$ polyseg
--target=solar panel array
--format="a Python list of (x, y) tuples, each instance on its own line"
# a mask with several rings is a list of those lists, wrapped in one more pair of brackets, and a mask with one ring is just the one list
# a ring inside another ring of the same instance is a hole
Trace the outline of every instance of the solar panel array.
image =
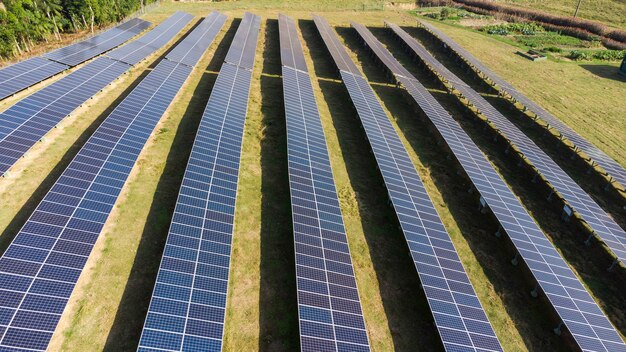
[(33, 85), (59, 73), (69, 68), (68, 66), (39, 57), (33, 57), (2, 69), (0, 69), (0, 100), (12, 95)]
[(152, 30), (141, 37), (126, 45), (110, 52), (107, 56), (115, 60), (126, 63), (130, 65), (135, 65), (149, 55), (163, 46), (168, 42), (181, 30), (186, 26), (193, 17), (192, 15), (181, 11), (178, 11), (158, 25), (159, 31)]
[(448, 82), (489, 120), (494, 124), (496, 129), (505, 136), (552, 186), (557, 193), (587, 222), (594, 232), (610, 249), (619, 259), (622, 263), (626, 263), (626, 233), (582, 188), (528, 137), (489, 103), (479, 94), (441, 64), (423, 47), (413, 38), (399, 27), (390, 23), (386, 24), (399, 36), (406, 45), (410, 47), (413, 53), (427, 64), (435, 74), (439, 74), (444, 80)]
[(3, 99), (59, 73), (90, 59), (123, 43), (150, 26), (150, 22), (139, 19), (132, 19), (99, 35), (78, 43), (45, 54), (41, 57), (34, 57), (7, 67), (0, 70), (0, 99)]
[(426, 22), (418, 20), (420, 24), (437, 37), (460, 56), (464, 60), (475, 69), (483, 73), (490, 80), (495, 83), (500, 91), (504, 92), (530, 110), (539, 118), (548, 123), (548, 127), (553, 127), (564, 137), (571, 141), (574, 145), (585, 153), (603, 169), (610, 176), (626, 188), (626, 169), (613, 159), (580, 135), (564, 123), (524, 95), (518, 91), (511, 85), (485, 66), (476, 58), (437, 28)]
[(325, 137), (306, 64), (294, 21), (287, 16), (279, 15), (279, 24), (285, 110), (286, 115), (288, 159), (291, 201), (295, 247), (301, 351), (369, 351), (370, 349), (353, 267), (328, 153)]
[[(460, 126), (422, 85), (412, 76), (405, 77), (396, 72), (392, 71), (395, 77), (407, 90), (439, 132), (501, 225), (512, 241), (520, 256), (525, 262), (544, 293), (582, 351), (626, 351), (626, 346), (613, 326), (553, 245), (541, 230), (485, 156)], [(359, 25), (353, 24), (363, 36), (364, 41), (371, 47), (375, 47), (374, 53), (387, 51), (367, 29)], [(393, 66), (386, 66), (391, 71)], [(386, 58), (392, 57), (389, 53)]]
[[(2, 175), (38, 141), (64, 118), (132, 67), (125, 63), (105, 56), (100, 57), (50, 85), (21, 100), (0, 114), (0, 175)], [(124, 58), (124, 55), (116, 55), (119, 51), (127, 53), (127, 46), (131, 47), (132, 55), (136, 63), (140, 57), (144, 58), (168, 42), (189, 23), (193, 16), (183, 13), (176, 13), (142, 37), (138, 39), (140, 43), (132, 42), (125, 46), (115, 50), (110, 54)], [(146, 50), (136, 51), (137, 46)]]
[(43, 57), (70, 66), (75, 66), (116, 47), (127, 41), (150, 26), (150, 22), (135, 18), (103, 33), (95, 36), (83, 41), (64, 47), (48, 53), (44, 54)]
[(113, 111), (91, 136), (46, 195), (21, 229), (0, 260), (0, 350), (15, 351), (41, 351), (45, 350), (91, 251), (140, 153), (156, 125), (191, 72), (192, 67), (166, 59), (161, 61)]
[(236, 33), (227, 56), (233, 61), (223, 63), (200, 123), (179, 193), (151, 301), (139, 345), (138, 351), (220, 351), (222, 347), (237, 189), (243, 133), (253, 66), (240, 66), (239, 63), (254, 62), (256, 47), (260, 25), (260, 17), (246, 13)]
[[(502, 351), (500, 344), (479, 301), (449, 236), (405, 148), (369, 84), (363, 75), (340, 70), (340, 74), (354, 104), (384, 180), (389, 196), (399, 220), (419, 276), (438, 331), (446, 351)], [(315, 22), (318, 28), (324, 27), (326, 32), (333, 31), (321, 17), (316, 17)], [(327, 47), (333, 45), (325, 40)]]

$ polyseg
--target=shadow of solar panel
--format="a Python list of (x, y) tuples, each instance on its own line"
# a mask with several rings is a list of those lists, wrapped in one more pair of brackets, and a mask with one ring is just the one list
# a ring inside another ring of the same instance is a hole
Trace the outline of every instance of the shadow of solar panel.
[(256, 39), (249, 34), (259, 31), (260, 27), (260, 17), (257, 16), (250, 13), (246, 13), (243, 18), (240, 24), (241, 31), (238, 30), (232, 42), (231, 46), (234, 50), (228, 52), (224, 61), (244, 68), (252, 69), (254, 62), (254, 56), (256, 49), (256, 41), (252, 41), (249, 39)]
[(12, 95), (63, 71), (70, 67), (38, 57), (35, 57), (9, 66), (0, 70), (0, 100)]
[(287, 16), (279, 15), (279, 25), (285, 111), (286, 117), (289, 177), (295, 247), (301, 351), (316, 351), (322, 345), (325, 351), (370, 351), (369, 341), (363, 316), (350, 253), (322, 126), (310, 79), (294, 21)]
[(107, 56), (111, 58), (131, 65), (135, 65), (147, 56), (160, 48), (168, 42), (190, 22), (193, 16), (187, 13), (179, 11), (174, 14), (162, 22), (152, 30), (141, 37), (128, 44), (123, 46), (108, 53)]
[(138, 19), (133, 19), (118, 26), (110, 29), (100, 34), (85, 40), (56, 50), (45, 54), (42, 56), (48, 59), (71, 66), (75, 66), (105, 52), (110, 50), (122, 44), (150, 26), (150, 22)]
[[(166, 350), (175, 351), (221, 351), (222, 345), (236, 199), (243, 132), (252, 73), (250, 69), (225, 62), (222, 66), (200, 123), (179, 193), (166, 244), (138, 349), (140, 351)], [(237, 30), (236, 38), (242, 32), (246, 34), (245, 40), (256, 44), (259, 30), (249, 32), (246, 19), (257, 22), (258, 17), (247, 14)], [(229, 53), (242, 51), (241, 47), (231, 46)]]
[(191, 67), (163, 59), (112, 112), (91, 136), (49, 191), (19, 232), (0, 260), (0, 350), (18, 349), (45, 350), (62, 312), (95, 243), (141, 151), (156, 125), (192, 71)]
[[(371, 147), (412, 256), (439, 334), (445, 349), (449, 351), (502, 351), (502, 348), (479, 301), (449, 236), (405, 148), (369, 84), (363, 76), (340, 70), (341, 77), (354, 105)], [(333, 45), (324, 40), (327, 46)], [(339, 47), (346, 54), (345, 49)]]
[[(412, 76), (395, 75), (396, 79), (409, 93), (434, 125), (498, 220), (504, 231), (508, 234), (521, 257), (527, 264), (536, 280), (555, 310), (582, 350), (589, 351), (624, 351), (626, 346), (615, 329), (558, 252), (484, 155), (459, 125), (424, 87)], [(370, 34), (362, 37), (369, 46), (377, 46), (379, 50), (387, 50)], [(390, 70), (400, 63), (387, 52), (386, 59), (394, 62), (394, 66), (386, 66)], [(369, 32), (364, 26), (362, 30)]]
[(622, 263), (626, 263), (626, 233), (580, 186), (528, 137), (480, 95), (440, 63), (414, 39), (407, 33), (397, 26), (392, 24), (387, 24), (416, 55), (432, 69), (435, 73), (440, 75), (447, 81), (477, 108), (527, 159), (550, 184), (557, 193), (586, 221), (596, 234), (610, 249)]
[(551, 127), (556, 129), (561, 134), (572, 142), (577, 147), (585, 153), (612, 177), (624, 187), (626, 187), (626, 169), (605, 153), (584, 138), (564, 123), (517, 90), (511, 85), (485, 66), (475, 57), (434, 26), (423, 21), (418, 20), (419, 23), (459, 55), (462, 59), (489, 78), (492, 82), (496, 84), (497, 88), (513, 98), (531, 111)]
[[(23, 99), (5, 111), (0, 114), (0, 176), (4, 173), (38, 141), (64, 118), (120, 76), (130, 68), (129, 64), (106, 57), (99, 57), (93, 61), (46, 87)], [(174, 24), (168, 19), (165, 27), (158, 27), (153, 30), (159, 33), (159, 43), (165, 43), (173, 38), (177, 33), (171, 28), (181, 28), (187, 23), (191, 20), (191, 15), (187, 16), (177, 15), (178, 19)], [(135, 59), (140, 60), (139, 55), (149, 55), (159, 48), (144, 46), (145, 51), (133, 53)]]

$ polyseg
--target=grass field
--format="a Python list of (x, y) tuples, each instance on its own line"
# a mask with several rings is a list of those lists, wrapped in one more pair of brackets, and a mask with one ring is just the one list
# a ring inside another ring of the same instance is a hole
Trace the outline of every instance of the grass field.
[[(578, 15), (580, 18), (598, 21), (617, 28), (626, 28), (626, 3), (622, 0), (602, 0), (588, 1), (582, 0)], [(541, 0), (497, 0), (495, 1), (522, 7), (540, 10), (559, 15), (569, 16), (573, 16), (578, 0), (551, 0), (547, 1)]]
[[(475, 195), (467, 194), (468, 182), (457, 175), (455, 161), (447, 159), (422, 121), (416, 120), (400, 89), (390, 84), (347, 27), (352, 19), (379, 28), (386, 19), (404, 26), (415, 26), (414, 18), (407, 12), (398, 10), (356, 11), (361, 6), (378, 6), (381, 2), (352, 0), (288, 2), (258, 0), (246, 3), (246, 9), (263, 17), (244, 134), (225, 336), (225, 351), (292, 351), (299, 346), (294, 273), (293, 239), (289, 201), (277, 16), (281, 11), (297, 19), (326, 137), (370, 339), (374, 351), (441, 350), (440, 343), (404, 240), (384, 190), (346, 92), (337, 75), (311, 20), (310, 11), (319, 11), (333, 25), (374, 88), (401, 137), (440, 214), (483, 305), (506, 351), (566, 351), (559, 338), (550, 332), (553, 323), (544, 318), (545, 304), (528, 296), (531, 285), (510, 261), (510, 252), (492, 235), (498, 225), (487, 216), (477, 216)], [(219, 69), (237, 27), (237, 20), (244, 13), (239, 2), (209, 3), (165, 2), (143, 18), (157, 23), (179, 9), (200, 17), (217, 8), (230, 16), (228, 22), (157, 127), (141, 156), (99, 239), (53, 339), (51, 351), (131, 351), (136, 349), (184, 169), (199, 121)], [(626, 122), (623, 117), (626, 86), (612, 71), (616, 66), (549, 62), (536, 64), (514, 56), (515, 47), (463, 27), (440, 25), (442, 29), (506, 79), (622, 163), (626, 165)], [(524, 175), (518, 174), (500, 145), (495, 144), (457, 107), (455, 102), (405, 55), (385, 30), (372, 27), (374, 33), (427, 86), (479, 144), (576, 271), (622, 333), (626, 332), (626, 303), (619, 298), (625, 286), (622, 271), (605, 274), (603, 264), (592, 260), (602, 247), (585, 248), (575, 236), (577, 225), (558, 222), (558, 213)], [(31, 212), (92, 131), (145, 74), (154, 57), (124, 77), (58, 127), (17, 164), (9, 178), (0, 179), (0, 250), (4, 250)], [(615, 214), (624, 226), (624, 212)], [(425, 36), (419, 31), (410, 31), (421, 40)]]

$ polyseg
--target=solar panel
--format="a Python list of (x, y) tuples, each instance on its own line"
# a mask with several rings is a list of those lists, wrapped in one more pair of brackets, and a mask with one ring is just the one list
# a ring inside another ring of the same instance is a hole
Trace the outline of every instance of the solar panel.
[(134, 19), (118, 26), (110, 29), (100, 34), (85, 40), (56, 50), (43, 55), (44, 58), (57, 62), (71, 66), (75, 66), (90, 59), (114, 48), (124, 43), (151, 25), (150, 22), (138, 19)]
[(370, 351), (369, 344), (350, 253), (322, 126), (310, 79), (294, 21), (287, 16), (279, 15), (279, 24), (282, 64), (284, 101), (286, 116), (289, 175), (296, 262), (296, 272), (301, 351)]
[(295, 23), (291, 17), (280, 14), (279, 17), (279, 27), (280, 47), (281, 59), (282, 65), (306, 72), (308, 71), (300, 43), (297, 34)]
[[(23, 99), (0, 114), (0, 176), (4, 173), (55, 125), (94, 95), (100, 91), (130, 68), (128, 64), (106, 57), (100, 57), (93, 61), (46, 87)], [(166, 23), (158, 26), (146, 34), (152, 38), (159, 37), (159, 43), (165, 43), (173, 38), (177, 32), (171, 28), (181, 28), (189, 22), (192, 17), (179, 15), (175, 23), (167, 19)], [(158, 47), (150, 47), (149, 50), (142, 51), (140, 55), (147, 55), (156, 51)], [(140, 58), (136, 52), (134, 58)]]
[(123, 43), (150, 26), (150, 22), (139, 19), (132, 19), (99, 35), (78, 43), (55, 50), (40, 57), (36, 57), (16, 63), (0, 70), (0, 100), (5, 98), (57, 74), (71, 67), (79, 64), (113, 48)]
[(241, 31), (238, 30), (233, 39), (231, 46), (234, 50), (229, 50), (225, 59), (225, 62), (251, 70), (254, 63), (254, 55), (256, 48), (256, 36), (251, 34), (258, 32), (260, 28), (260, 17), (247, 12), (240, 24)]
[(26, 350), (41, 351), (45, 350), (91, 251), (144, 145), (162, 116), (191, 72), (192, 67), (163, 59), (112, 112), (91, 136), (49, 191), (21, 229), (0, 260), (0, 350)]
[(196, 27), (200, 30), (194, 30), (183, 43), (181, 43), (173, 50), (166, 55), (167, 60), (173, 61), (192, 66), (198, 61), (204, 52), (203, 48), (208, 47), (222, 27), (226, 20), (227, 16), (216, 11), (214, 11)]
[(598, 148), (584, 138), (564, 123), (524, 95), (518, 91), (511, 85), (486, 67), (476, 58), (437, 28), (423, 21), (418, 20), (420, 24), (433, 34), (454, 51), (473, 68), (481, 72), (490, 80), (495, 83), (498, 89), (520, 103), (532, 112), (539, 118), (545, 121), (549, 127), (553, 127), (564, 137), (571, 141), (575, 146), (586, 154), (602, 168), (610, 176), (626, 188), (626, 169)]
[[(449, 236), (405, 148), (369, 84), (363, 76), (340, 70), (341, 77), (355, 107), (373, 152), (409, 248), (419, 276), (438, 331), (446, 351), (502, 351), (500, 344), (479, 301)], [(316, 24), (328, 26), (322, 18), (316, 17)], [(324, 40), (327, 46), (334, 45)]]
[[(236, 199), (243, 132), (252, 73), (251, 69), (224, 62), (210, 96), (197, 133), (181, 186), (147, 316), (144, 325), (138, 351), (220, 351), (222, 346)], [(260, 28), (250, 31), (250, 23), (259, 23), (259, 17), (246, 13), (234, 37), (256, 45)], [(238, 56), (242, 55), (243, 47), (230, 45), (229, 53)], [(255, 55), (247, 50), (245, 55)], [(238, 33), (246, 33), (244, 38)]]
[(68, 66), (38, 57), (34, 57), (2, 69), (0, 71), (0, 100), (12, 95), (63, 71), (69, 68)]
[(610, 249), (619, 259), (622, 263), (626, 263), (626, 233), (580, 186), (528, 137), (480, 95), (440, 63), (413, 38), (399, 27), (393, 24), (386, 24), (400, 37), (405, 44), (409, 46), (415, 55), (428, 65), (434, 73), (439, 75), (450, 84), (488, 119), (494, 124), (496, 129), (507, 138), (549, 183), (558, 194), (587, 222), (594, 232)]
[[(460, 126), (422, 85), (412, 76), (406, 77), (395, 74), (395, 77), (407, 90), (439, 132), (469, 177), (471, 181), (496, 217), (505, 233), (509, 236), (521, 257), (525, 262), (542, 290), (580, 348), (585, 351), (626, 351), (626, 346), (611, 323), (555, 248), (485, 156)], [(379, 50), (387, 50), (372, 36), (367, 36), (363, 39), (369, 44), (377, 46)]]
[(178, 11), (161, 23), (151, 31), (130, 43), (108, 53), (107, 56), (111, 58), (131, 65), (135, 65), (146, 57), (166, 44), (190, 22), (193, 17), (192, 15), (184, 12)]

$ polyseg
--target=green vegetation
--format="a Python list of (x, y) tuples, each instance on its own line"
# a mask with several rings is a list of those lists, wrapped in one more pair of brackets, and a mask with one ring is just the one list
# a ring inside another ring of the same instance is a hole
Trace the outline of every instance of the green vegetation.
[(40, 42), (47, 42), (51, 39), (59, 41), (62, 33), (77, 32), (119, 21), (133, 12), (139, 10), (141, 4), (154, 2), (156, 0), (91, 0), (87, 1), (81, 0), (4, 0), (4, 9), (0, 7), (0, 58), (10, 58), (17, 54), (29, 51)]
[(572, 50), (567, 57), (575, 61), (589, 61), (593, 60), (608, 61), (613, 61), (620, 62), (624, 58), (626, 54), (626, 50)]
[(490, 25), (485, 26), (480, 29), (490, 34), (505, 35), (514, 34), (533, 35), (545, 32), (545, 29), (541, 26), (533, 22), (527, 23), (506, 23)]
[(420, 14), (430, 18), (441, 20), (458, 21), (462, 19), (487, 19), (492, 18), (491, 16), (478, 14), (473, 12), (467, 11), (463, 9), (454, 7), (427, 7), (425, 8), (421, 8), (414, 11), (415, 14)]

